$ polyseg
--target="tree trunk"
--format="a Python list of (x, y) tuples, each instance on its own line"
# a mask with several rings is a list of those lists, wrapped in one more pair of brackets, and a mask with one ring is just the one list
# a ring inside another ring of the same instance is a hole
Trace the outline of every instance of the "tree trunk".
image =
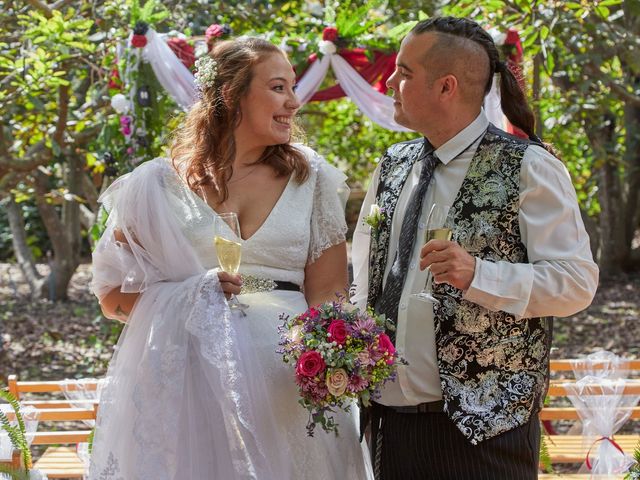
[(539, 138), (544, 140), (543, 129), (543, 125), (541, 115), (541, 111), (539, 103), (541, 88), (541, 54), (539, 53), (534, 57), (533, 66), (533, 78), (532, 93), (534, 101), (534, 112), (536, 121), (535, 124), (535, 133)]
[(38, 297), (44, 280), (37, 270), (35, 265), (35, 261), (31, 251), (27, 244), (24, 220), (21, 209), (14, 199), (13, 195), (9, 195), (7, 203), (7, 214), (12, 237), (13, 250), (20, 269), (29, 286), (32, 296)]
[[(52, 204), (47, 201), (47, 195), (50, 191), (49, 176), (37, 169), (34, 173), (37, 206), (53, 248), (53, 255), (50, 261), (50, 273), (41, 291), (41, 295), (54, 301), (66, 300), (68, 285), (79, 263), (80, 255), (80, 229), (79, 210), (77, 199), (65, 199), (62, 208), (62, 215), (60, 216)], [(66, 168), (65, 174), (71, 195), (79, 195), (79, 179), (78, 175), (82, 175), (80, 160), (73, 154), (66, 162), (60, 161)]]
[[(626, 226), (625, 239), (628, 244), (632, 243), (640, 221), (640, 107), (628, 104), (624, 108), (625, 130), (625, 153), (624, 157), (625, 167), (625, 179), (627, 197), (625, 217), (627, 221)], [(636, 81), (636, 88), (640, 83), (640, 77)]]
[(596, 162), (602, 162), (602, 166), (597, 170), (598, 198), (601, 209), (599, 217), (599, 235), (598, 262), (601, 272), (607, 274), (617, 273), (623, 270), (626, 262), (630, 258), (631, 245), (625, 238), (627, 216), (625, 192), (621, 183), (620, 164), (616, 156), (615, 143), (616, 139), (615, 124), (615, 115), (607, 111), (604, 115), (595, 117), (592, 122), (585, 123), (585, 130), (590, 141)]

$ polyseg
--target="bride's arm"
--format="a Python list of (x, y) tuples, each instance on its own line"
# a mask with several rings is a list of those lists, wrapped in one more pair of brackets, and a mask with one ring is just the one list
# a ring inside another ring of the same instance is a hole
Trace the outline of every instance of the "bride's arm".
[(342, 242), (325, 250), (316, 261), (306, 266), (305, 271), (305, 281), (304, 285), (306, 301), (311, 306), (336, 299), (338, 295), (346, 296), (348, 285), (347, 252), (346, 247), (346, 242)]
[(107, 318), (124, 322), (126, 322), (140, 294), (141, 293), (122, 293), (119, 286), (100, 299), (100, 305), (103, 315)]
[[(116, 287), (98, 300), (103, 314), (106, 318), (126, 322), (140, 294), (141, 293), (124, 293), (120, 291), (122, 287)], [(123, 232), (119, 229), (114, 229), (113, 236), (117, 242), (128, 248), (128, 241)]]
[[(140, 294), (139, 292), (133, 293), (122, 293), (120, 286), (113, 289), (99, 300), (99, 302), (103, 315), (107, 318), (123, 322), (127, 322), (129, 316)], [(239, 294), (241, 287), (241, 279), (240, 275), (235, 275), (225, 272), (218, 272), (218, 276), (222, 290), (228, 298), (233, 294)], [(121, 230), (115, 229), (114, 234), (115, 240), (128, 246), (128, 242)]]

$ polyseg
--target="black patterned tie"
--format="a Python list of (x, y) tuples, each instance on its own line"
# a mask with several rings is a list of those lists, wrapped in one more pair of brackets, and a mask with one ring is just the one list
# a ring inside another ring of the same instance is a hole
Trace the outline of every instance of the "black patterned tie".
[[(417, 229), (425, 195), (434, 171), (439, 161), (432, 146), (426, 141), (425, 148), (428, 152), (422, 161), (422, 168), (418, 185), (413, 191), (406, 208), (401, 228), (397, 253), (387, 278), (385, 286), (376, 306), (376, 311), (386, 316), (387, 320), (395, 325), (397, 323), (398, 307), (416, 239)], [(390, 331), (389, 336), (395, 344), (395, 331)]]

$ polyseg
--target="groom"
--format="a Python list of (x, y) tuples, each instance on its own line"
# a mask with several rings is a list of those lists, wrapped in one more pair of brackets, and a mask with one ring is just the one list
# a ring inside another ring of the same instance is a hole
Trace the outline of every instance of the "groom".
[[(390, 146), (380, 162), (367, 193), (353, 243), (355, 303), (370, 305), (392, 322), (395, 344), (409, 365), (400, 367), (396, 381), (386, 385), (372, 412), (372, 458), (378, 479), (524, 480), (537, 478), (540, 433), (537, 415), (547, 390), (551, 316), (568, 316), (589, 306), (597, 286), (598, 267), (594, 264), (572, 184), (565, 168), (533, 135), (534, 117), (515, 78), (501, 60), (491, 37), (474, 21), (449, 17), (430, 19), (417, 24), (402, 43), (389, 87), (394, 91), (395, 120), (426, 137)], [(489, 92), (495, 73), (500, 77), (502, 108), (512, 123), (531, 137), (528, 141), (512, 137), (489, 123), (482, 108), (483, 98)], [(434, 239), (424, 245), (426, 217), (433, 203), (451, 205), (452, 241)], [(412, 296), (424, 287), (428, 267), (434, 275), (433, 293), (440, 303), (426, 302)], [(375, 203), (384, 213), (377, 227), (364, 227), (363, 219)]]

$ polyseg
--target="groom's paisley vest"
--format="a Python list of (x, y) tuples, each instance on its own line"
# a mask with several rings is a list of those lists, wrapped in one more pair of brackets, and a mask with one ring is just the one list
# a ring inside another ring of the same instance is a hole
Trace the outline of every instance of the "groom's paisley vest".
[[(475, 444), (526, 423), (541, 406), (548, 386), (548, 371), (551, 318), (519, 318), (502, 311), (494, 312), (463, 299), (461, 290), (445, 284), (434, 285), (433, 292), (443, 301), (434, 307), (436, 343), (439, 371), (446, 412), (471, 443)], [(529, 142), (511, 136), (490, 125), (480, 143), (449, 214), (453, 221), (453, 239), (473, 256), (492, 262), (528, 263), (527, 250), (521, 239), (518, 220), (520, 187), (519, 182), (522, 158)], [(376, 203), (385, 211), (386, 219), (372, 235), (371, 243), (368, 305), (374, 306), (381, 293), (392, 221), (399, 195), (413, 165), (423, 157), (423, 141), (414, 141), (393, 145), (382, 160)]]

